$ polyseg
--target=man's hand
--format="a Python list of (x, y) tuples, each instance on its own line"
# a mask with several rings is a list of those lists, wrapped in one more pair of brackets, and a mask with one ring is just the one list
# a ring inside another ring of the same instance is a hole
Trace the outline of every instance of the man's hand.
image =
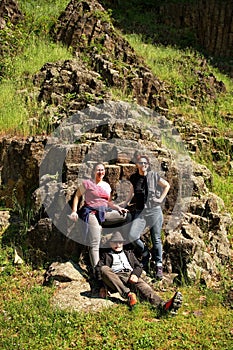
[(132, 283), (137, 283), (138, 281), (138, 277), (136, 275), (132, 274), (129, 278), (129, 282)]

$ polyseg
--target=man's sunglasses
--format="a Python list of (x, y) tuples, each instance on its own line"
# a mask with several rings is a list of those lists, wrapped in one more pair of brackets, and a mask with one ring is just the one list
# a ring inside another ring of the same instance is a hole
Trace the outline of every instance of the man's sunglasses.
[(149, 163), (145, 162), (138, 162), (139, 165), (147, 165)]

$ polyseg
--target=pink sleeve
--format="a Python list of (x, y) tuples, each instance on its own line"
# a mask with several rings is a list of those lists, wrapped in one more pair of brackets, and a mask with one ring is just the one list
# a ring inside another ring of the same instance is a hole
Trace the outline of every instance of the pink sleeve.
[(83, 180), (83, 182), (82, 182), (85, 189), (86, 190), (90, 188), (90, 180)]

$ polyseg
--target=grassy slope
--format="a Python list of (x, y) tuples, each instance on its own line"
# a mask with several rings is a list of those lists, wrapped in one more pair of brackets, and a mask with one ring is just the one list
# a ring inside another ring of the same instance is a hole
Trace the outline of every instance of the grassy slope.
[[(46, 288), (41, 286), (43, 271), (33, 271), (29, 266), (15, 267), (13, 263), (13, 247), (2, 247), (0, 251), (1, 274), (0, 279), (0, 292), (2, 297), (0, 301), (0, 349), (67, 349), (160, 349), (230, 349), (232, 345), (232, 316), (229, 308), (225, 307), (223, 302), (225, 295), (231, 284), (230, 277), (223, 268), (223, 277), (218, 292), (198, 286), (181, 286), (184, 297), (184, 305), (178, 316), (159, 320), (154, 318), (155, 312), (146, 304), (141, 305), (130, 313), (126, 305), (119, 305), (111, 311), (107, 310), (96, 314), (87, 314), (71, 313), (53, 309), (49, 303), (49, 299), (53, 292), (53, 288)], [(17, 44), (20, 48), (16, 57), (12, 50), (6, 63), (7, 73), (0, 83), (0, 108), (4, 112), (0, 117), (0, 126), (2, 134), (11, 131), (21, 133), (28, 133), (27, 121), (33, 112), (36, 117), (41, 113), (35, 101), (25, 102), (23, 93), (18, 93), (26, 88), (30, 90), (30, 79), (24, 79), (35, 72), (46, 62), (70, 57), (70, 52), (50, 42), (47, 35), (51, 22), (69, 1), (43, 1), (37, 2), (20, 0), (19, 2), (30, 15), (26, 27), (21, 30)], [(180, 64), (187, 52), (165, 47), (152, 48), (144, 43), (140, 38), (130, 34), (128, 38), (137, 51), (147, 58), (153, 69), (159, 68), (155, 73), (162, 80), (183, 88), (187, 79)], [(229, 102), (229, 96), (223, 96), (223, 102), (219, 103), (220, 112), (224, 114), (231, 109), (233, 104)], [(180, 111), (193, 119), (197, 113), (186, 112), (187, 107), (175, 103), (173, 108)], [(195, 120), (199, 123), (211, 124), (208, 113), (202, 108), (200, 112), (203, 118)], [(226, 82), (228, 89), (232, 94), (232, 84), (227, 78), (219, 74)], [(158, 291), (165, 300), (173, 291)], [(221, 178), (217, 180), (225, 190), (224, 182)], [(25, 33), (30, 32), (29, 37), (25, 41)], [(222, 118), (222, 131), (226, 127)], [(53, 4), (53, 13), (49, 12)], [(152, 65), (153, 59), (156, 64)]]
[[(67, 49), (60, 45), (53, 43), (49, 36), (49, 30), (56, 19), (69, 2), (68, 0), (52, 1), (28, 1), (20, 0), (18, 2), (23, 13), (27, 13), (23, 25), (19, 25), (16, 30), (12, 30), (10, 27), (3, 31), (2, 36), (5, 42), (5, 50), (7, 54), (3, 66), (3, 75), (0, 81), (0, 134), (13, 134), (24, 135), (40, 133), (47, 129), (48, 123), (43, 121), (43, 108), (37, 102), (33, 95), (32, 77), (45, 63), (72, 58), (71, 54)], [(36, 118), (41, 121), (35, 128), (27, 121), (31, 118)]]
[[(126, 304), (118, 305), (114, 308), (95, 313), (83, 313), (64, 311), (52, 308), (50, 304), (50, 298), (55, 289), (41, 286), (42, 278), (42, 271), (32, 271), (27, 267), (15, 268), (5, 261), (5, 265), (0, 277), (0, 290), (2, 297), (0, 301), (0, 347), (7, 350), (14, 349), (34, 350), (65, 349), (136, 349), (157, 349), (161, 350), (180, 349), (231, 349), (232, 339), (232, 316), (230, 310), (222, 304), (222, 292), (215, 292), (208, 289), (201, 289), (197, 286), (185, 286), (180, 288), (184, 297), (184, 305), (175, 317), (171, 316), (160, 319), (156, 318), (156, 312), (146, 303), (139, 304), (131, 312)], [(172, 290), (157, 292), (165, 299), (171, 296)]]

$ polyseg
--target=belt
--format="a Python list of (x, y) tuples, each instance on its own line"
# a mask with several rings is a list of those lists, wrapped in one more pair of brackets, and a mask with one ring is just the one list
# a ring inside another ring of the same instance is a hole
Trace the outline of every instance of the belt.
[(120, 272), (130, 272), (132, 270), (128, 269), (123, 269), (119, 271), (118, 270), (118, 274)]

